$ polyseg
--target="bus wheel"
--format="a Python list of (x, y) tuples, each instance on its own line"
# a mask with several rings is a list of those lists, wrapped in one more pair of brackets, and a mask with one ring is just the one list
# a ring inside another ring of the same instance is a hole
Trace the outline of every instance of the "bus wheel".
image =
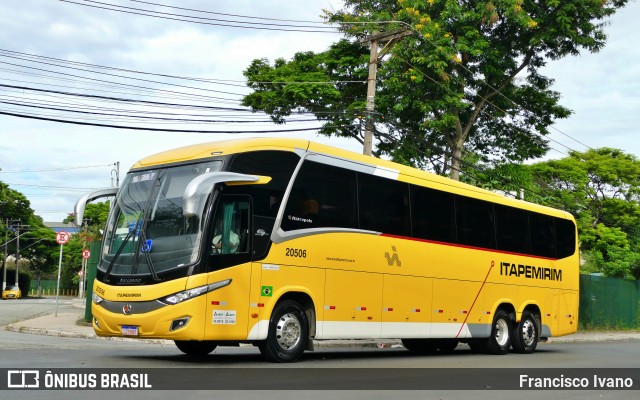
[(529, 311), (524, 311), (521, 320), (514, 328), (512, 336), (512, 346), (515, 352), (519, 353), (528, 354), (533, 352), (537, 346), (539, 338), (539, 325), (534, 315)]
[(490, 337), (484, 342), (484, 348), (486, 353), (498, 355), (506, 354), (509, 350), (511, 343), (511, 336), (512, 328), (511, 330), (512, 323), (509, 314), (503, 310), (498, 310), (495, 315), (493, 320)]
[(415, 353), (424, 354), (428, 354), (435, 353), (438, 349), (438, 344), (435, 340), (429, 339), (401, 339), (402, 343), (405, 348), (410, 351)]
[(258, 345), (263, 356), (268, 360), (274, 362), (292, 362), (297, 360), (301, 357), (307, 346), (309, 331), (309, 326), (305, 311), (296, 301), (286, 300), (278, 304), (273, 311), (271, 319), (269, 323), (269, 329), (267, 339)]
[(212, 352), (217, 347), (217, 343), (214, 341), (185, 341), (175, 340), (174, 342), (180, 351), (188, 355), (195, 356), (204, 356)]

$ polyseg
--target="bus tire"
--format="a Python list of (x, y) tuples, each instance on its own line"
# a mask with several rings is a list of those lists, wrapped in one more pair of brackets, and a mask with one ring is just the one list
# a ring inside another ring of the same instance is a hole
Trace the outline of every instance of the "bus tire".
[(217, 343), (214, 341), (187, 341), (175, 340), (174, 342), (178, 349), (184, 353), (191, 356), (203, 356), (207, 355), (213, 351), (217, 347)]
[(490, 337), (485, 340), (484, 347), (485, 352), (489, 354), (500, 355), (506, 354), (508, 352), (511, 345), (512, 321), (508, 313), (500, 309), (495, 314), (491, 328), (491, 332)]
[(514, 326), (512, 336), (512, 347), (515, 352), (525, 354), (530, 354), (536, 349), (539, 338), (539, 328), (538, 319), (529, 311), (524, 311), (521, 318), (520, 322)]
[(305, 311), (299, 303), (291, 300), (284, 300), (276, 305), (270, 320), (267, 339), (259, 344), (259, 348), (262, 354), (268, 361), (281, 363), (297, 361), (302, 355), (307, 347), (307, 343), (309, 338), (309, 325)]

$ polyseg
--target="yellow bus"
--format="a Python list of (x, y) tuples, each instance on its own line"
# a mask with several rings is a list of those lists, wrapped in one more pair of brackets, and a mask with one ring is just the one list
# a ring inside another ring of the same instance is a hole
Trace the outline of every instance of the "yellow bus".
[(205, 355), (219, 346), (249, 343), (258, 346), (264, 357), (272, 362), (294, 362), (319, 339), (400, 339), (408, 350), (423, 353), (452, 350), (462, 341), (476, 351), (495, 354), (534, 352), (539, 340), (574, 333), (577, 329), (579, 262), (575, 221), (569, 213), (505, 197), (420, 170), (307, 141), (280, 139), (249, 139), (216, 142), (175, 149), (143, 159), (134, 165), (118, 190), (111, 188), (84, 195), (76, 205), (76, 218), (81, 221), (86, 203), (101, 196), (115, 195), (104, 234), (92, 301), (93, 323), (96, 335), (170, 339), (187, 355)]

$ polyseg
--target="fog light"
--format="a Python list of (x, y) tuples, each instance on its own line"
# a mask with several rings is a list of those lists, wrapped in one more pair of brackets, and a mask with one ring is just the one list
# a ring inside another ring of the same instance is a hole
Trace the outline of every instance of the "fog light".
[(100, 328), (99, 322), (98, 322), (97, 318), (94, 318), (94, 323), (97, 328)]
[(178, 319), (173, 321), (170, 328), (170, 331), (174, 331), (186, 326), (189, 321), (190, 318), (189, 317), (185, 317), (185, 318)]

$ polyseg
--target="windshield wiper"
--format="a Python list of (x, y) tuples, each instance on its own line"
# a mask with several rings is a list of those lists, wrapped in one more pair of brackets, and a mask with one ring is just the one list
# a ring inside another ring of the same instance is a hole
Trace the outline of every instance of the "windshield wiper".
[(140, 236), (137, 251), (143, 253), (153, 280), (157, 282), (160, 280), (154, 267), (150, 255), (151, 247), (150, 245), (148, 249), (143, 249), (147, 242), (145, 232), (146, 227), (147, 223), (143, 223), (140, 232)]
[(125, 246), (132, 237), (134, 237), (137, 230), (142, 215), (140, 215), (136, 221), (134, 227), (127, 234), (110, 262), (103, 278), (105, 282), (110, 282), (109, 277), (117, 259), (118, 259), (124, 249)]

